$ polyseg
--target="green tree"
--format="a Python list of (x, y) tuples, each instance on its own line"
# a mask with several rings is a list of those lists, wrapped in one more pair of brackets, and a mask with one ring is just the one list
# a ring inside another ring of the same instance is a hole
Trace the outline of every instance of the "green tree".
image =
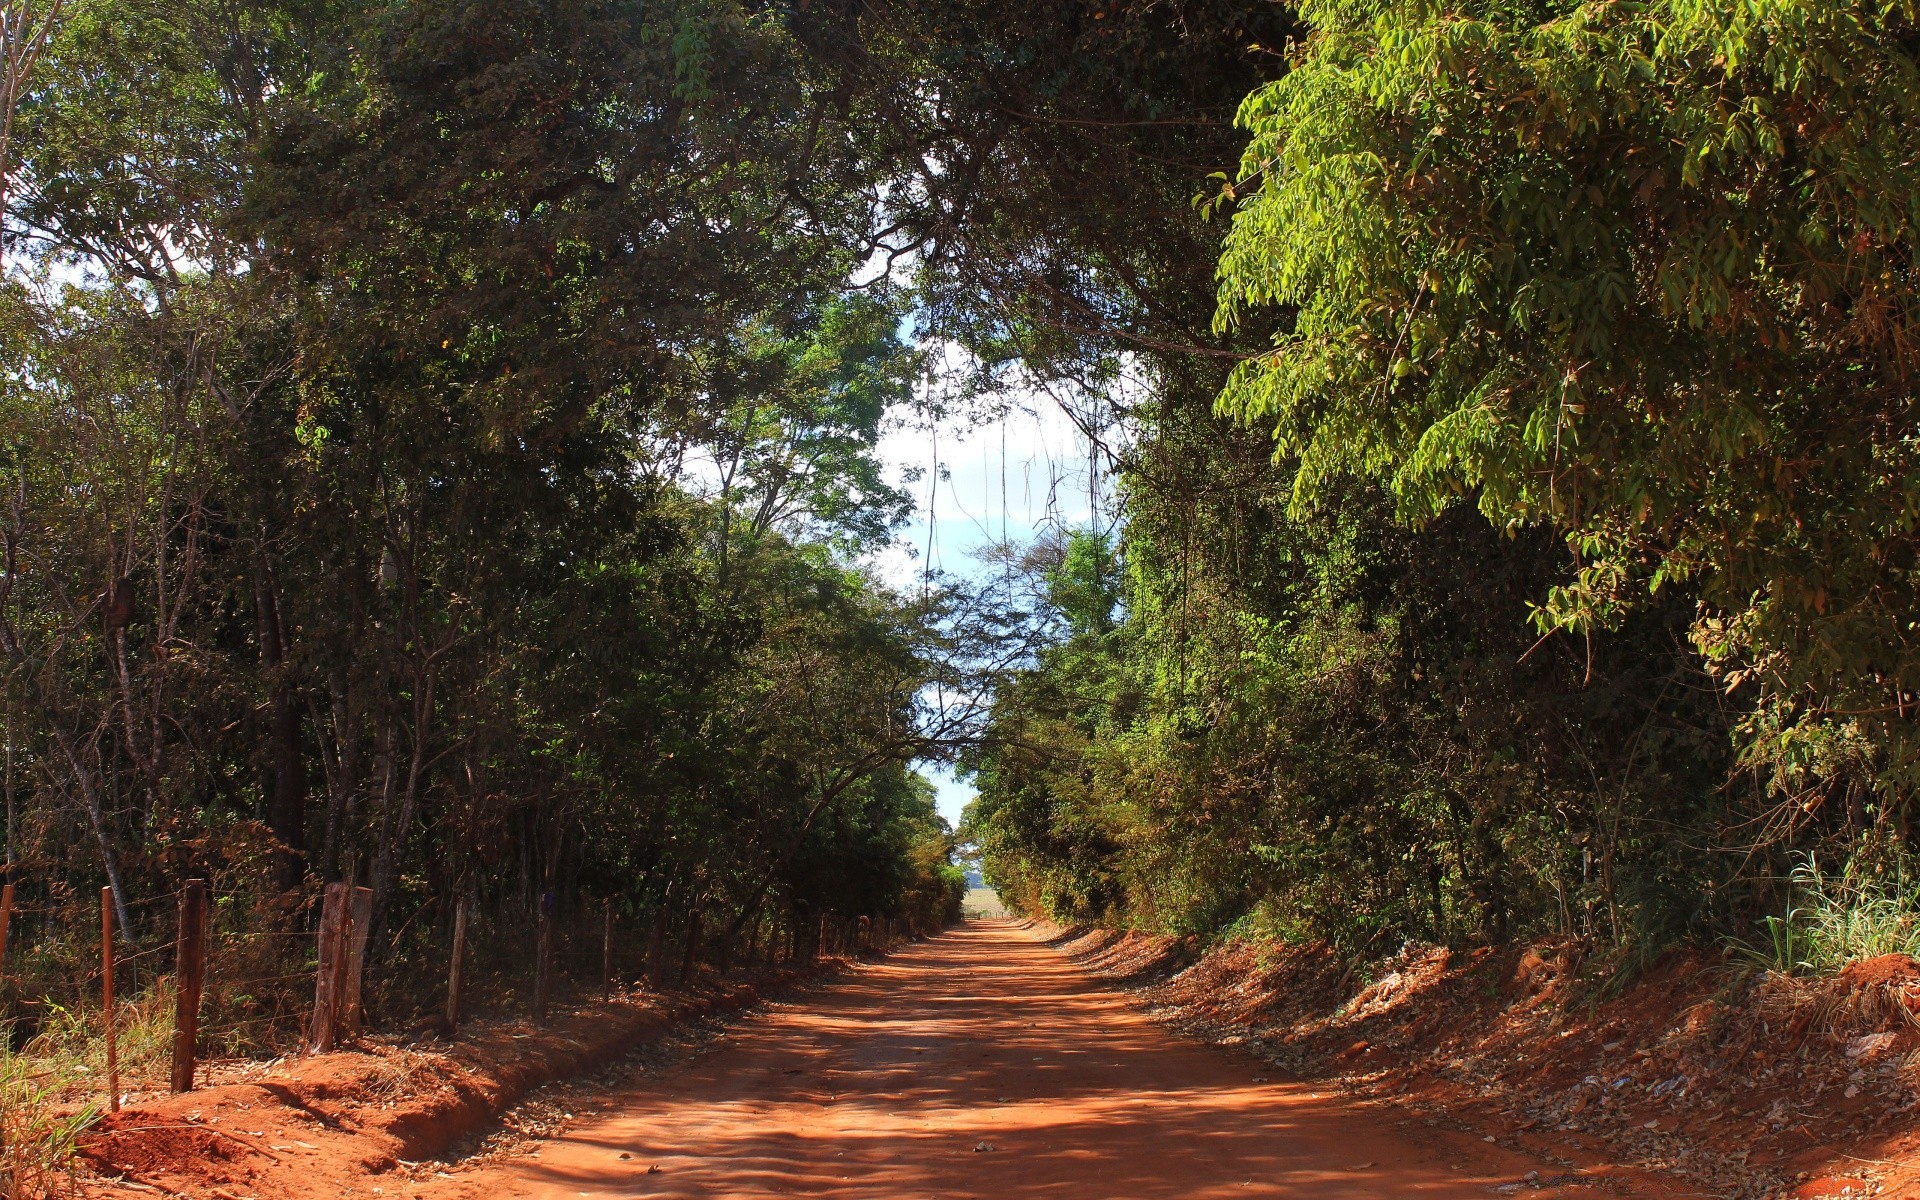
[[(1911, 7), (1788, 3), (1736, 8), (1704, 4), (1308, 4), (1302, 11), (1314, 28), (1289, 76), (1251, 95), (1240, 116), (1252, 136), (1236, 188), (1242, 197), (1221, 266), (1223, 326), (1264, 308), (1288, 314), (1271, 351), (1238, 370), (1221, 405), (1275, 435), (1278, 454), (1299, 458), (1294, 503), (1309, 509), (1350, 474), (1383, 481), (1402, 515), (1419, 520), (1464, 501), (1504, 528), (1547, 522), (1567, 535), (1572, 565), (1536, 610), (1540, 627), (1588, 635), (1675, 586), (1702, 601), (1691, 635), (1728, 684), (1758, 689), (1746, 723), (1748, 753), (1790, 792), (1834, 796), (1870, 786), (1898, 809), (1914, 783), (1912, 608), (1906, 576), (1913, 534), (1912, 420), (1915, 72)], [(1847, 753), (1852, 729), (1872, 750)]]

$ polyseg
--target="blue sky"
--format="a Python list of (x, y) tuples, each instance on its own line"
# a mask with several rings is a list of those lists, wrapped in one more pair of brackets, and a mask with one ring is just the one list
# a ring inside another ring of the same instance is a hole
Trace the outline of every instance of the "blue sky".
[[(1082, 525), (1092, 513), (1088, 493), (1088, 448), (1084, 437), (1053, 399), (1042, 393), (1017, 395), (1014, 409), (1003, 419), (975, 427), (962, 417), (945, 419), (934, 428), (905, 419), (885, 433), (878, 448), (896, 484), (907, 488), (918, 499), (915, 516), (892, 547), (875, 557), (882, 575), (901, 586), (919, 580), (927, 562), (949, 574), (970, 575), (984, 569), (975, 552), (1005, 537), (1017, 543), (1027, 543), (1050, 524)], [(936, 782), (941, 813), (955, 825), (974, 790), (944, 770), (922, 765), (921, 770)], [(945, 475), (934, 485), (932, 466), (937, 460)], [(923, 473), (917, 483), (903, 482), (916, 467)]]

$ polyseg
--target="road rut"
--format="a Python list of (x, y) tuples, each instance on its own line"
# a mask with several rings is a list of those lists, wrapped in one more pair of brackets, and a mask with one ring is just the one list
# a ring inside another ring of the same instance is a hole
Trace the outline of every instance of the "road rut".
[(520, 1157), (404, 1189), (427, 1200), (478, 1200), (482, 1197), (853, 1197), (876, 1198), (1175, 1197), (1452, 1198), (1521, 1193), (1533, 1197), (1698, 1195), (1668, 1180), (1601, 1168), (1576, 1171), (1304, 1083), (1270, 1079), (1250, 1057), (1185, 1039), (1159, 1026), (1124, 995), (1093, 979), (1034, 930), (1015, 922), (976, 920), (854, 971), (795, 1004), (747, 1020), (710, 1051), (656, 1078), (636, 1079), (613, 1096), (613, 1106)]

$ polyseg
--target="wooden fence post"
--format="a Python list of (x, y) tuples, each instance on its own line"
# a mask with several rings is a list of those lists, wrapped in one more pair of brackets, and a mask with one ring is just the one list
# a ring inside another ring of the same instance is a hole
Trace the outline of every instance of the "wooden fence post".
[(342, 1027), (347, 1038), (357, 1038), (362, 1031), (363, 1018), (362, 995), (363, 973), (368, 938), (371, 927), (373, 892), (370, 887), (355, 887), (351, 891), (348, 912), (349, 921), (345, 965), (343, 1000), (341, 1007)]
[(829, 913), (822, 911), (819, 917), (818, 930), (815, 949), (811, 957), (816, 958), (825, 956), (829, 951), (828, 941), (830, 929)]
[(108, 1077), (108, 1111), (115, 1113), (120, 1112), (120, 1092), (118, 1067), (114, 986), (113, 923), (113, 895), (111, 887), (103, 887), (101, 914), (102, 946), (103, 1002), (106, 1058)]
[(540, 899), (536, 951), (534, 1008), (536, 1021), (544, 1022), (546, 1018), (551, 984), (551, 964), (552, 930), (556, 898), (553, 892), (543, 892)]
[(6, 956), (11, 917), (14, 904), (15, 885), (11, 881), (0, 886), (0, 982), (4, 982)]
[(613, 932), (613, 916), (611, 908), (611, 898), (606, 898), (603, 902), (603, 952), (602, 957), (603, 999), (610, 999), (613, 991), (612, 944)]
[(309, 1053), (319, 1054), (333, 1051), (337, 1040), (346, 976), (351, 899), (349, 884), (331, 882), (324, 889), (318, 940), (318, 963), (315, 1006), (309, 1037)]
[(208, 886), (205, 880), (188, 880), (180, 897), (176, 951), (176, 1014), (172, 1045), (171, 1090), (176, 1094), (193, 1090), (196, 1061), (199, 1010), (204, 981), (206, 929), (208, 908)]
[(445, 1014), (449, 1037), (458, 1029), (464, 954), (470, 911), (470, 901), (464, 894), (456, 901), (452, 954), (449, 970), (448, 991)]

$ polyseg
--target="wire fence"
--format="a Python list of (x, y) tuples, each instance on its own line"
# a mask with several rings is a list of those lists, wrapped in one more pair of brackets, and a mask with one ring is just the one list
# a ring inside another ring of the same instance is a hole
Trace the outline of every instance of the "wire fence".
[[(455, 982), (452, 904), (439, 920), (410, 918), (369, 946), (362, 929), (351, 1011), (355, 1024), (383, 1037), (448, 1036), (468, 1016), (544, 1015), (595, 997), (706, 983), (778, 963), (885, 948), (918, 932), (899, 920), (772, 907), (745, 920), (692, 908), (663, 911), (581, 899), (562, 909), (548, 895), (542, 903), (504, 903), (471, 913)], [(45, 1061), (47, 1071), (74, 1087), (98, 1085), (110, 1029), (126, 1091), (149, 1091), (178, 1080), (174, 1030), (181, 1019), (181, 927), (185, 887), (121, 903), (51, 886), (31, 903), (0, 903), (0, 1033), (6, 1052)], [(242, 890), (209, 893), (201, 936), (200, 987), (190, 1044), (198, 1060), (273, 1057), (309, 1048), (327, 992), (321, 894), (265, 902)], [(114, 908), (114, 1020), (105, 1020), (101, 905)]]

